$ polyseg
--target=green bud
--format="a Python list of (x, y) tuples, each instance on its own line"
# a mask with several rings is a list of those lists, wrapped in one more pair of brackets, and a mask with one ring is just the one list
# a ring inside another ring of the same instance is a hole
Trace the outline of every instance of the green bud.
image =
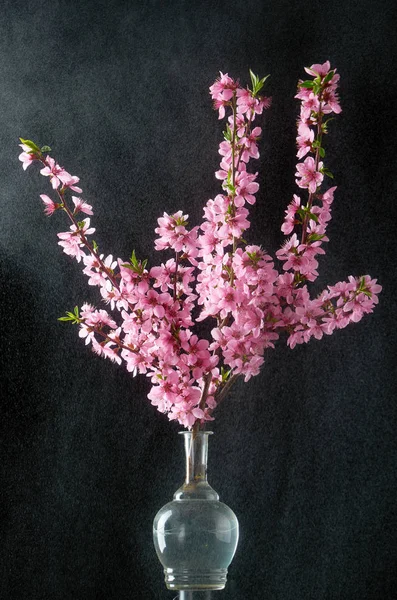
[(71, 320), (72, 324), (78, 324), (82, 322), (79, 316), (79, 311), (78, 306), (75, 306), (74, 311), (75, 312), (71, 312), (67, 311), (66, 316), (58, 318), (59, 322), (60, 321), (66, 322)]

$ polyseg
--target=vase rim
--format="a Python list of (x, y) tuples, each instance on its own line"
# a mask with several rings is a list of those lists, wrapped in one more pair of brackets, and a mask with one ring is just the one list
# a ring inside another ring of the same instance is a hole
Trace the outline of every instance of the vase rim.
[[(211, 435), (215, 432), (211, 431), (199, 431), (195, 433), (197, 434), (195, 435)], [(178, 434), (183, 435), (191, 435), (194, 433), (191, 431), (179, 431)]]

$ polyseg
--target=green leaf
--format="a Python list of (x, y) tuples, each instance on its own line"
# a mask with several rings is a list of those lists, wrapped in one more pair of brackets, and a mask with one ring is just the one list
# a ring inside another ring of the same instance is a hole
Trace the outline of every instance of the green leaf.
[(251, 69), (249, 69), (250, 77), (251, 77), (252, 89), (252, 95), (255, 97), (263, 87), (265, 82), (270, 75), (265, 76), (261, 79), (256, 75), (255, 75)]
[(360, 285), (357, 291), (358, 293), (362, 293), (368, 297), (370, 298), (372, 297), (372, 293), (367, 289), (366, 285), (365, 276), (362, 276), (360, 281)]
[(313, 213), (309, 211), (308, 210), (307, 214), (309, 218), (310, 219), (314, 221), (316, 223), (318, 223), (318, 219), (317, 215), (316, 215)]
[(267, 75), (258, 82), (263, 86), (263, 85), (270, 76), (270, 74)]
[(253, 72), (250, 68), (249, 71), (251, 79), (252, 85), (253, 91), (258, 82), (258, 78)]
[(34, 152), (40, 154), (41, 152), (40, 148), (32, 141), (30, 140), (26, 140), (22, 138), (19, 138), (22, 144), (26, 145), (27, 146)]
[(301, 83), (299, 83), (299, 87), (301, 87), (309, 89), (313, 88), (314, 84), (315, 83), (311, 80), (308, 80)]
[(97, 253), (98, 247), (98, 245), (95, 240), (92, 240), (92, 244), (94, 252)]
[(329, 82), (331, 80), (335, 73), (335, 71), (330, 71), (325, 77), (323, 80), (323, 84), (325, 84)]
[(138, 261), (136, 257), (135, 250), (133, 250), (131, 256), (130, 260), (131, 264), (135, 267), (138, 267)]
[(308, 237), (308, 242), (312, 242), (321, 240), (325, 235), (326, 234), (311, 233)]
[(270, 75), (268, 75), (266, 76), (260, 80), (257, 77), (257, 81), (256, 84), (253, 88), (253, 96), (255, 97), (260, 92), (263, 87), (265, 82)]
[(221, 368), (221, 373), (222, 383), (225, 383), (229, 378), (232, 371), (231, 369), (225, 369), (225, 368), (223, 365)]
[(129, 263), (122, 263), (121, 266), (125, 268), (127, 268), (135, 272), (136, 272), (136, 268), (132, 265)]
[(322, 132), (324, 133), (328, 133), (328, 123), (335, 119), (332, 117), (323, 122), (321, 128), (322, 126)]
[(324, 158), (325, 156), (325, 152), (324, 148), (320, 147), (319, 148), (319, 154), (321, 158)]
[(51, 152), (51, 148), (48, 146), (46, 145), (41, 147), (41, 152), (43, 153), (47, 153)]
[(309, 209), (305, 206), (298, 209), (297, 212), (302, 219), (306, 216), (317, 223), (318, 222), (318, 218), (316, 214), (311, 213)]
[(313, 88), (313, 93), (316, 95), (318, 95), (321, 90), (321, 84), (317, 83), (314, 83)]
[(134, 249), (131, 254), (130, 263), (124, 263), (120, 266), (122, 266), (131, 270), (139, 275), (143, 275), (145, 269), (148, 261), (148, 258), (141, 262), (137, 258)]
[(232, 142), (232, 132), (230, 127), (229, 124), (227, 124), (226, 129), (227, 130), (223, 132), (224, 138), (226, 141), (231, 142)]
[(323, 167), (320, 171), (325, 175), (331, 178), (332, 180), (334, 177), (334, 176), (330, 170), (325, 167)]

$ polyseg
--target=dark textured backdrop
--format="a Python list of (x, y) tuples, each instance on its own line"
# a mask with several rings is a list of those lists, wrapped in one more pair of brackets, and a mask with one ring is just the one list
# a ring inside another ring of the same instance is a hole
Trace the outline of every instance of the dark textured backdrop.
[(321, 276), (315, 290), (355, 274), (370, 273), (384, 285), (378, 309), (358, 324), (292, 351), (281, 346), (269, 354), (262, 374), (236, 390), (217, 412), (210, 452), (210, 481), (240, 518), (241, 539), (225, 591), (214, 595), (221, 600), (388, 600), (396, 597), (396, 412), (395, 293), (396, 264), (395, 63), (396, 10), (392, 1), (338, 0), (331, 2), (270, 0), (202, 1), (2, 1), (0, 26), (1, 324), (3, 386), (1, 405), (1, 600), (141, 600), (170, 599), (151, 542), (152, 518), (181, 482), (183, 467), (178, 427), (159, 415), (146, 399), (147, 380), (133, 378), (122, 368), (94, 356), (77, 337), (77, 330), (56, 320), (65, 310), (96, 297), (77, 264), (68, 259), (57, 245), (56, 232), (65, 228), (61, 215), (46, 219), (38, 195), (51, 189), (33, 166), (25, 175), (18, 160), (18, 135), (51, 146), (57, 159), (72, 173), (80, 176), (86, 199), (95, 207), (96, 239), (104, 252), (128, 257), (133, 247), (139, 256), (158, 261), (153, 249), (155, 220), (165, 211), (188, 211), (191, 224), (200, 222), (204, 202), (220, 190), (214, 176), (222, 127), (211, 107), (208, 89), (220, 69), (244, 80), (250, 67), (261, 74), (271, 73), (268, 88), (275, 102), (267, 113), (259, 163), (261, 187), (248, 238), (274, 252), (284, 238), (279, 230), (285, 208), (294, 191), (296, 83), (305, 66), (330, 59), (341, 75), (342, 114), (333, 122), (327, 142), (328, 163), (338, 184), (327, 256), (321, 259)]

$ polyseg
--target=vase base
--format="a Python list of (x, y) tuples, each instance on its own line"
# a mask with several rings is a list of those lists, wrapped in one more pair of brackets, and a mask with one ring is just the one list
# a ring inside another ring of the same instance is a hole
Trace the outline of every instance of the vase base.
[[(225, 588), (227, 576), (227, 569), (215, 569), (203, 572), (187, 570), (179, 570), (169, 569), (164, 569), (166, 586), (168, 589), (183, 592), (203, 592), (218, 591)], [(188, 596), (182, 596), (182, 598), (188, 598)]]
[(204, 591), (196, 591), (193, 590), (189, 591), (180, 591), (178, 596), (175, 597), (174, 600), (211, 600), (212, 596), (210, 591), (209, 590), (202, 592)]

